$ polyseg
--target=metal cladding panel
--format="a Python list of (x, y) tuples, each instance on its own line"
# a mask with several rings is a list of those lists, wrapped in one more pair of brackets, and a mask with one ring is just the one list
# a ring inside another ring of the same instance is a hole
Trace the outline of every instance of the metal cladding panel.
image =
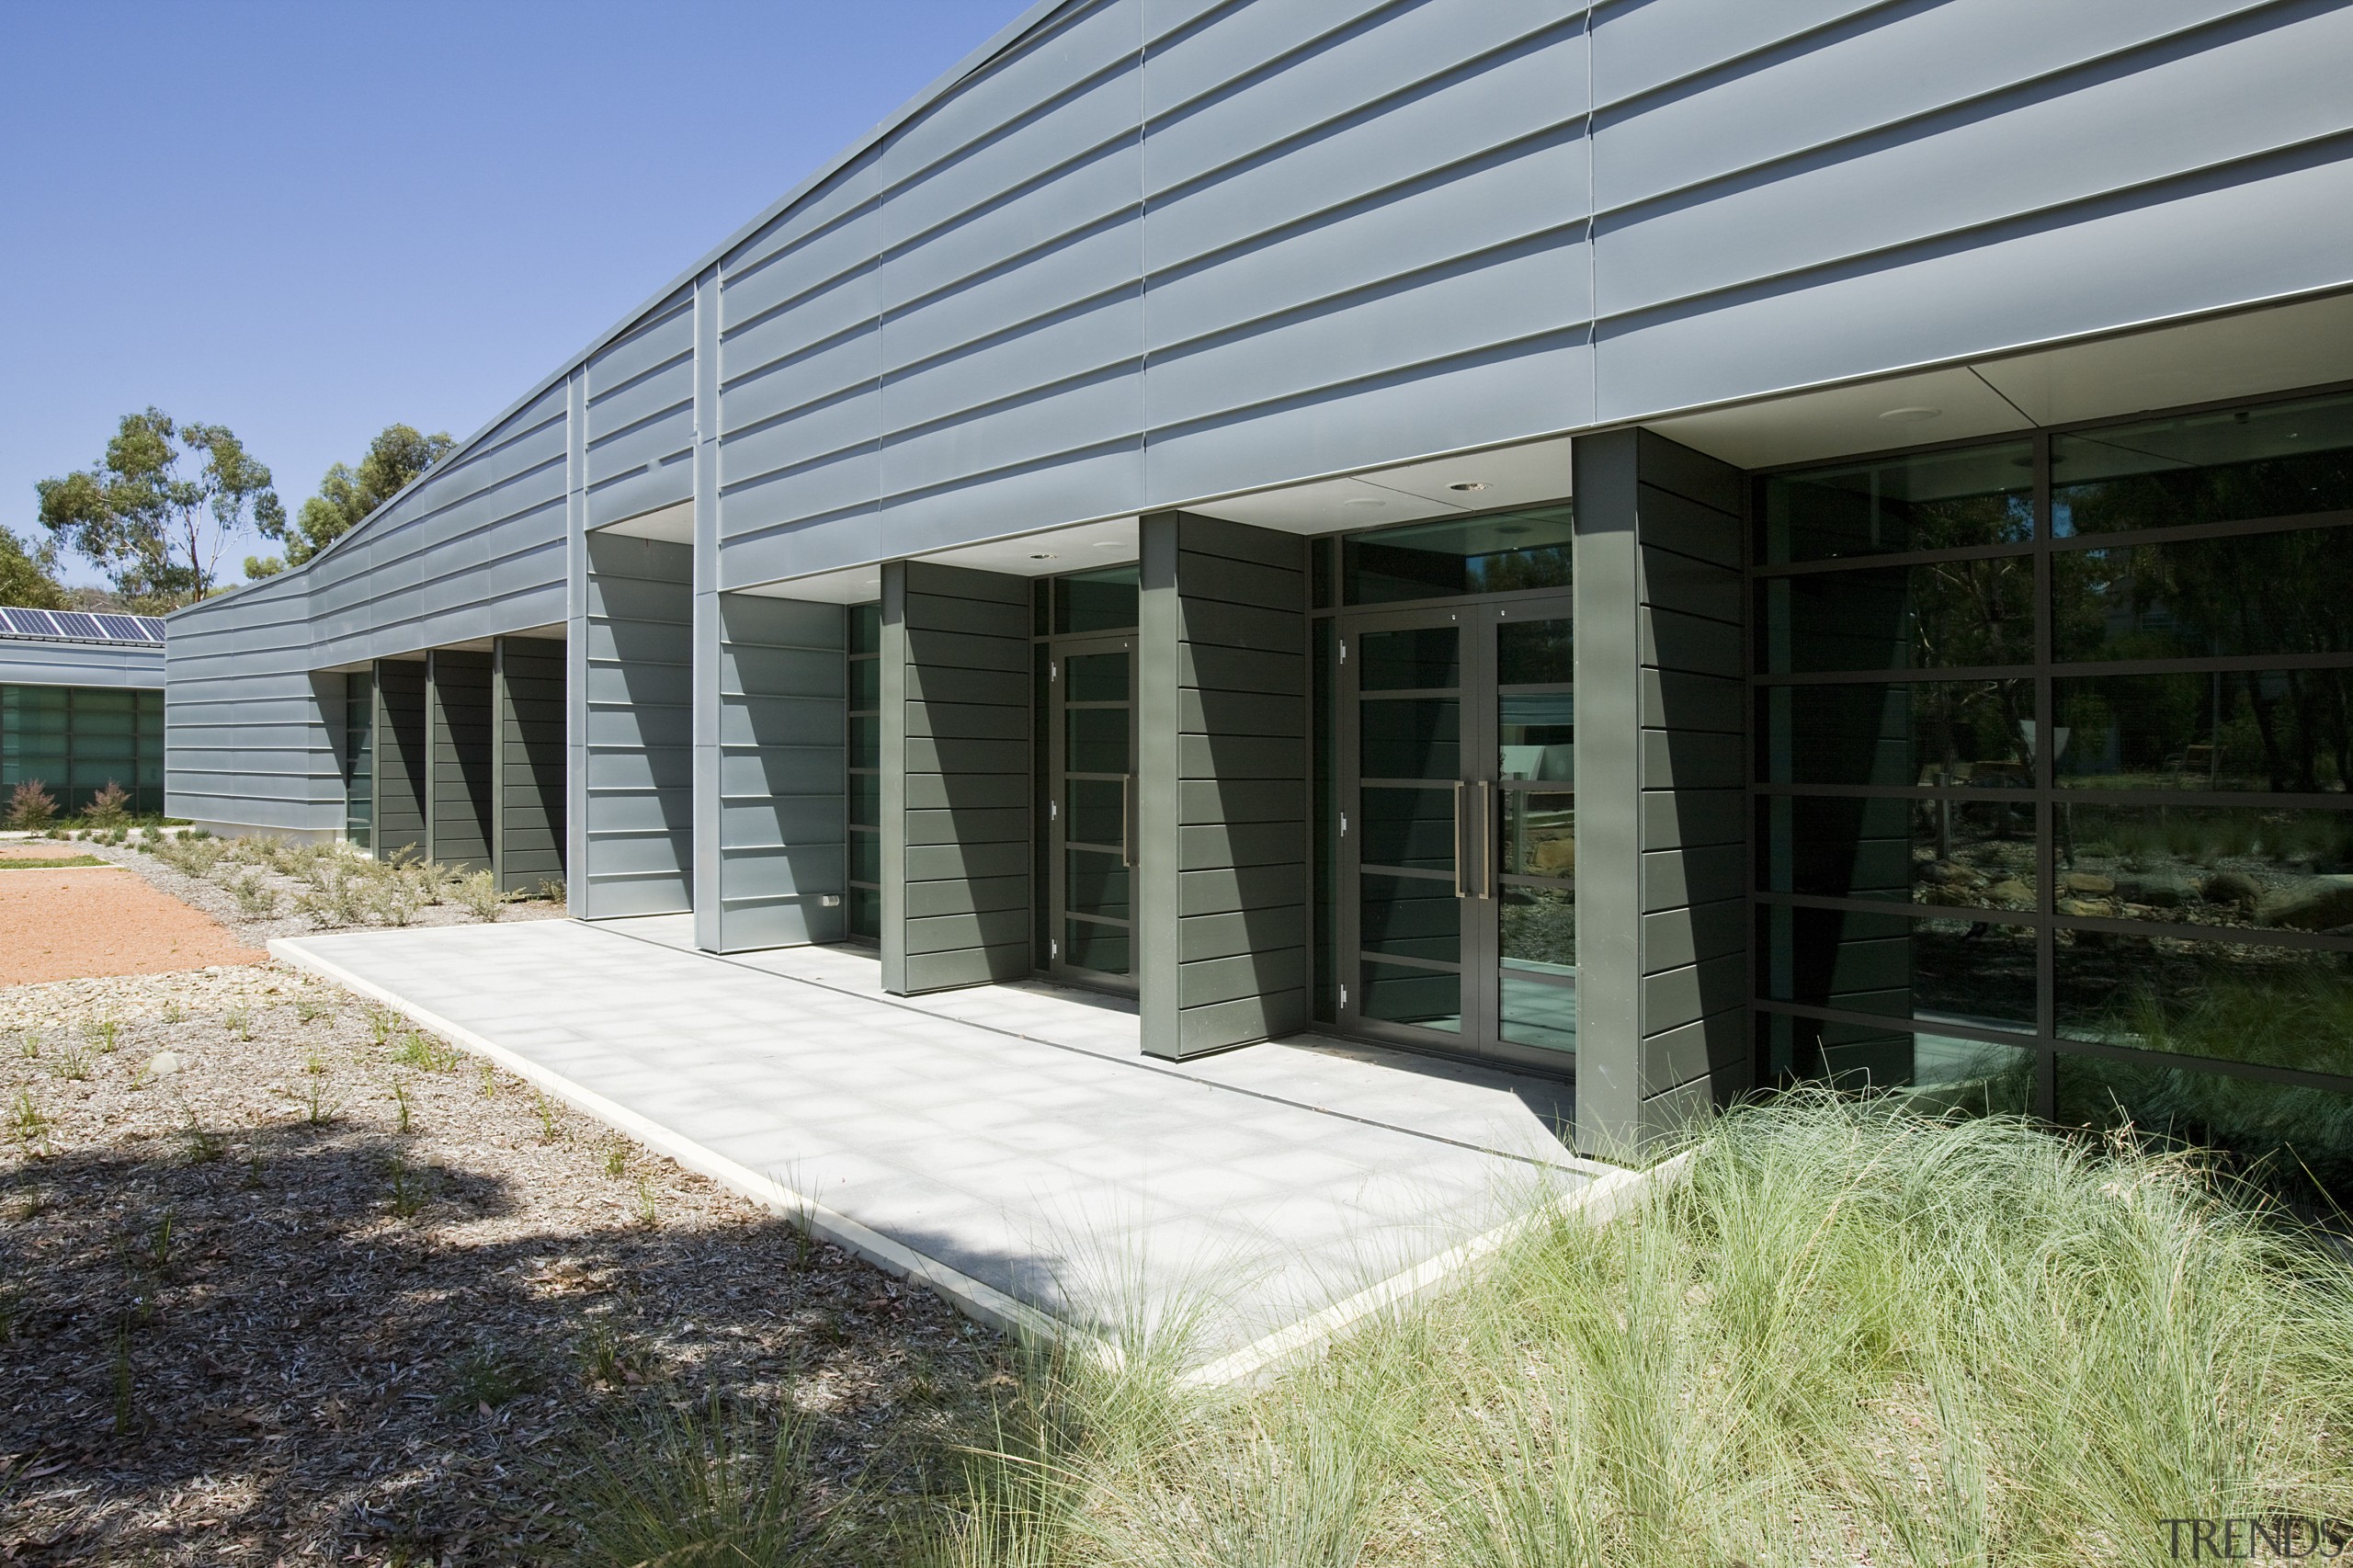
[(165, 649), (153, 643), (49, 642), (0, 637), (0, 684), (162, 688), (165, 684)]
[[(1605, 103), (1681, 81), (1827, 28), (1843, 19), (1892, 9), (1888, 0), (1779, 0), (1768, 6), (1750, 0), (1615, 0), (1594, 7), (1596, 76), (1607, 85), (1599, 99)], [(1915, 1), (1905, 11), (1926, 8)]]
[(693, 442), (693, 317), (690, 294), (680, 294), (656, 310), (642, 324), (591, 357), (586, 365), (586, 468), (588, 522), (591, 528), (690, 498), (693, 491), (691, 452)]
[(1713, 3), (1663, 0), (1600, 13), (1596, 21), (1596, 185), (1605, 206), (1595, 224), (1597, 421), (1608, 422), (2119, 328), (2352, 282), (2353, 99), (2336, 88), (2331, 67), (2353, 48), (2353, 18), (2341, 5), (2164, 0), (2147, 6), (2023, 8), (2014, 0), (1874, 7), (1799, 39), (1710, 63), (1708, 34), (1695, 27), (1685, 40), (1693, 65), (1668, 92), (1649, 93), (1663, 33), (1630, 53), (1612, 40), (1622, 28), (1647, 35), (1677, 17), (1721, 19)]
[(843, 937), (847, 871), (846, 617), (840, 606), (722, 594), (719, 600), (720, 644), (717, 808), (718, 812), (719, 950), (728, 951)]
[(584, 863), (571, 871), (583, 889), (582, 913), (591, 919), (691, 910), (693, 799), (691, 549), (684, 544), (594, 533), (588, 535), (581, 750), (576, 764), (585, 775)]

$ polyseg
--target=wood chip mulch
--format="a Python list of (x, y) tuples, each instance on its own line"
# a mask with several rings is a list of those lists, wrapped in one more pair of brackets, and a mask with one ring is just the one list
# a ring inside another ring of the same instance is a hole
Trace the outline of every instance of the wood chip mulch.
[(561, 1560), (572, 1538), (565, 1478), (613, 1416), (651, 1402), (700, 1401), (714, 1387), (757, 1408), (798, 1407), (816, 1418), (818, 1470), (836, 1494), (860, 1471), (872, 1489), (858, 1507), (920, 1509), (946, 1445), (971, 1432), (1010, 1374), (1005, 1345), (948, 1308), (791, 1227), (323, 983), (269, 965), (0, 989), (8, 1137), (0, 1148), (0, 1562), (14, 1563), (508, 1562)]

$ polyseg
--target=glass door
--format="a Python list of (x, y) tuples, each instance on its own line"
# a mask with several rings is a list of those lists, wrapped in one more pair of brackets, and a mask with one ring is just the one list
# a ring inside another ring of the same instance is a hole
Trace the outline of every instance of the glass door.
[(1562, 1069), (1575, 1040), (1573, 638), (1566, 599), (1527, 598), (1347, 616), (1340, 626), (1340, 703), (1343, 715), (1340, 944), (1344, 956), (1340, 1022), (1372, 1038)]
[(1049, 793), (1051, 910), (1049, 973), (1070, 983), (1131, 992), (1135, 989), (1132, 944), (1133, 811), (1135, 670), (1132, 638), (1056, 639), (1049, 647), (1048, 687), (1050, 697)]

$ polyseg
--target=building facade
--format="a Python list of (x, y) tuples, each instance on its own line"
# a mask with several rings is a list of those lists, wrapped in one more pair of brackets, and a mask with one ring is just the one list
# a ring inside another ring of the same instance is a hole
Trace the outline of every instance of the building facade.
[(0, 812), (21, 784), (38, 785), (63, 815), (78, 812), (109, 784), (120, 787), (133, 813), (160, 814), (165, 796), (165, 627), (160, 618), (0, 607)]
[(1049, 0), (700, 261), (315, 561), (173, 619), (170, 806), (219, 829), (335, 835), (565, 884), (580, 918), (689, 913), (706, 950), (864, 940), (901, 994), (1041, 974), (1135, 995), (1145, 1051), (1172, 1059), (1313, 1028), (1574, 1076), (1579, 1147), (1625, 1152), (1760, 1085), (1822, 1075), (1961, 1104), (2152, 1120), (2256, 1147), (2353, 1148), (2353, 850), (2342, 579), (2352, 578), (2353, 104), (2353, 6), (2156, 0), (2128, 6), (1829, 0)]

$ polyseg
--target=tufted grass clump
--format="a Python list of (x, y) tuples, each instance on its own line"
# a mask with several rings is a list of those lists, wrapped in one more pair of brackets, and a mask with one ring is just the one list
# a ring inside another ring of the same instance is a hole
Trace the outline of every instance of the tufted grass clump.
[(2353, 1394), (2353, 1270), (2343, 1256), (2191, 1153), (2062, 1138), (2018, 1119), (1933, 1119), (1895, 1104), (1817, 1095), (1733, 1111), (1709, 1130), (1684, 1175), (1606, 1228), (1545, 1210), (1482, 1270), (1361, 1327), (1313, 1362), (1246, 1392), (1188, 1388), (1179, 1355), (1149, 1345), (1120, 1362), (1039, 1352), (929, 1561), (942, 1565), (1292, 1562), (1534, 1568), (1538, 1565), (2167, 1562), (2166, 1519), (2353, 1513), (2353, 1452), (2336, 1437)]

